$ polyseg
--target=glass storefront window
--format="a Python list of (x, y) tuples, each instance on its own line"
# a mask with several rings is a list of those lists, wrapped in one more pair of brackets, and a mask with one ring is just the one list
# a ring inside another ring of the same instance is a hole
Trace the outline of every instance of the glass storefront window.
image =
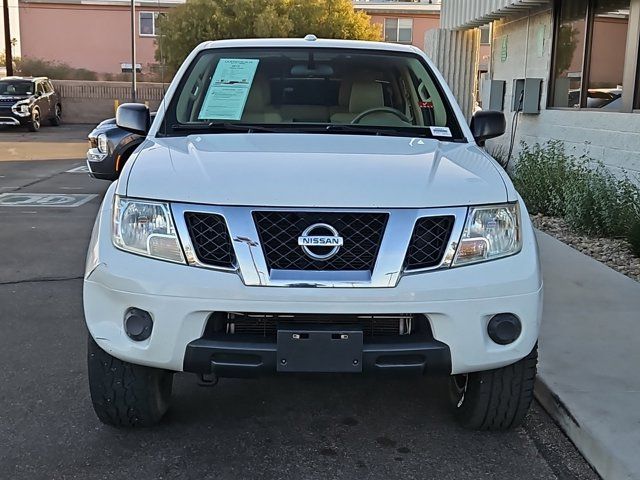
[(580, 94), (582, 86), (583, 70), (583, 64), (586, 30), (587, 2), (583, 0), (566, 0), (561, 2), (558, 18), (559, 22), (556, 34), (554, 68), (553, 80), (554, 84), (554, 90), (553, 107), (580, 107)]
[(619, 109), (621, 105), (623, 75), (629, 17), (630, 0), (614, 1), (599, 0), (595, 2), (594, 9), (591, 50), (589, 62), (589, 77), (587, 85), (588, 91), (586, 107), (591, 108)]
[(564, 0), (558, 3), (558, 23), (555, 36), (552, 107), (586, 108), (600, 108), (612, 110), (620, 110), (622, 102), (622, 84), (625, 59), (630, 6), (630, 0)]

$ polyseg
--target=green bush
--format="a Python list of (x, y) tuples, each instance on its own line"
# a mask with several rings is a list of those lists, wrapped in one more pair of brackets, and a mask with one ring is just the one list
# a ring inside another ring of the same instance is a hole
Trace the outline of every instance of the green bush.
[(493, 157), (498, 163), (504, 167), (506, 166), (508, 156), (508, 152), (506, 148), (500, 144), (492, 146), (487, 146), (486, 149), (487, 153)]
[(574, 230), (591, 234), (619, 237), (629, 235), (633, 219), (639, 218), (637, 210), (640, 203), (640, 187), (626, 176), (617, 179), (603, 164), (591, 162), (586, 158), (578, 159), (566, 153), (562, 144), (556, 140), (543, 145), (523, 146), (512, 174), (514, 185), (523, 198), (530, 212), (563, 217)]
[(573, 177), (573, 181), (566, 184), (565, 193), (565, 218), (568, 224), (575, 229), (585, 233), (616, 237), (628, 235), (632, 221), (635, 217), (635, 206), (640, 200), (639, 188), (626, 177), (618, 180), (602, 163), (598, 163), (593, 167), (586, 164), (580, 164), (575, 166), (577, 174)]
[(530, 213), (534, 214), (539, 213), (551, 216), (564, 216), (566, 203), (565, 199), (566, 185), (567, 181), (571, 182), (576, 170), (576, 162), (574, 158), (566, 154), (563, 144), (557, 141), (551, 141), (544, 145), (537, 144), (530, 146), (523, 143), (522, 148), (511, 174), (514, 185), (525, 201)]

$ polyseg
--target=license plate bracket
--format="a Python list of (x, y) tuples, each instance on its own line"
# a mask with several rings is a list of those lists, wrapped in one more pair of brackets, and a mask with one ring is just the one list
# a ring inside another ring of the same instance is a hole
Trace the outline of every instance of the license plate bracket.
[(308, 372), (355, 373), (362, 372), (362, 361), (363, 335), (362, 328), (358, 326), (328, 326), (279, 325), (277, 331), (277, 372)]

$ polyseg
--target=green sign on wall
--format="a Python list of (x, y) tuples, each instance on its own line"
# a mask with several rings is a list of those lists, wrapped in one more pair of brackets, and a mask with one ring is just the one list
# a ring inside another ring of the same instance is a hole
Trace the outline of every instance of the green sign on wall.
[(501, 45), (500, 56), (501, 62), (505, 63), (508, 57), (508, 35), (504, 35), (502, 38)]

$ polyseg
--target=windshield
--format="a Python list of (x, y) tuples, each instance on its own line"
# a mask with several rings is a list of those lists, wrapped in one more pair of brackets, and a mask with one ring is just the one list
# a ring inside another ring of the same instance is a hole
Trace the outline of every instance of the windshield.
[(29, 81), (2, 81), (0, 84), (0, 95), (33, 95), (33, 82)]
[(212, 49), (203, 51), (196, 57), (183, 77), (165, 115), (163, 133), (178, 135), (197, 130), (251, 132), (279, 131), (380, 134), (435, 137), (444, 140), (463, 140), (463, 136), (449, 103), (428, 67), (418, 55), (408, 53), (353, 49), (306, 48), (245, 48), (241, 49)]

